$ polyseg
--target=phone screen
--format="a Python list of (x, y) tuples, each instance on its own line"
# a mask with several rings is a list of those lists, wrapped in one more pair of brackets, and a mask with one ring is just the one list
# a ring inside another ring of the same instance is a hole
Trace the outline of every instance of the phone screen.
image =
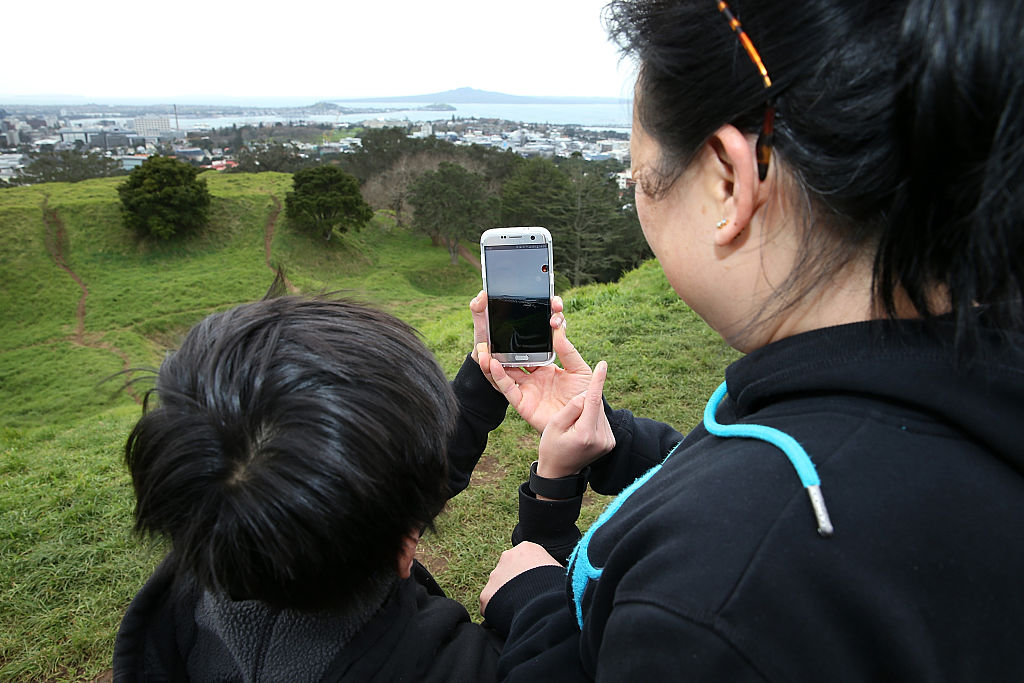
[(551, 315), (550, 304), (548, 249), (545, 243), (516, 245), (485, 246), (485, 256), (489, 322), (492, 353), (550, 353), (552, 349), (551, 333), (549, 321)]

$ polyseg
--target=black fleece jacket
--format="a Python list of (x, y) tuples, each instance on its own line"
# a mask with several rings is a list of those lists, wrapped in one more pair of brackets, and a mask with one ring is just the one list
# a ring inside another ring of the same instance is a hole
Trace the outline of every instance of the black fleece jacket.
[[(713, 437), (701, 424), (684, 437), (667, 425), (635, 418), (627, 411), (608, 412), (618, 445), (594, 466), (591, 482), (596, 491), (620, 494), (583, 538), (566, 572), (549, 566), (531, 570), (505, 585), (487, 606), (487, 621), (508, 637), (499, 664), (499, 677), (517, 681), (559, 680), (842, 681), (1023, 681), (1024, 670), (1024, 446), (1017, 432), (1024, 423), (1024, 340), (984, 339), (973, 363), (958, 363), (948, 344), (954, 331), (941, 324), (931, 331), (919, 322), (873, 322), (818, 330), (769, 345), (732, 364), (726, 374), (728, 395), (715, 413), (719, 423), (767, 425), (795, 437), (814, 461), (836, 532), (830, 539), (819, 536), (807, 494), (789, 461), (778, 448), (758, 439)], [(543, 529), (548, 539), (573, 535), (570, 526)]]
[[(176, 581), (164, 562), (130, 604), (115, 642), (113, 682), (206, 680), (229, 681), (423, 681), (476, 683), (493, 679), (501, 641), (493, 631), (471, 621), (465, 607), (447, 597), (425, 568), (415, 562), (411, 578), (396, 582), (378, 611), (367, 615), (311, 615), (288, 611), (277, 611), (259, 603), (239, 604), (211, 595), (183, 581)], [(503, 420), (508, 402), (485, 381), (477, 365), (468, 357), (452, 384), (460, 405), (458, 426), (449, 450), (451, 496), (468, 486), (470, 475), (484, 449), (488, 434)]]

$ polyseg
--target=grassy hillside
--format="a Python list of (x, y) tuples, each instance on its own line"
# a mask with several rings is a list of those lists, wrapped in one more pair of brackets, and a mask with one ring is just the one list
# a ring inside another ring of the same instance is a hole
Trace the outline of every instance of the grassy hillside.
[[(352, 297), (388, 310), (416, 326), (451, 375), (468, 348), (471, 329), (466, 303), (479, 290), (479, 274), (469, 263), (449, 266), (447, 252), (379, 217), (365, 230), (329, 247), (289, 230), (279, 209), (291, 180), (285, 174), (205, 175), (214, 199), (210, 229), (184, 242), (165, 244), (139, 241), (120, 225), (115, 179), (14, 188), (0, 194), (0, 492), (0, 680), (88, 680), (109, 667), (113, 637), (124, 608), (163, 552), (131, 537), (131, 492), (120, 457), (124, 438), (140, 411), (138, 401), (146, 386), (147, 373), (116, 374), (128, 369), (153, 368), (189, 327), (210, 312), (261, 297), (273, 278), (272, 266), (282, 266), (291, 285), (306, 293), (343, 290)], [(591, 286), (565, 293), (572, 339), (590, 362), (605, 358), (611, 366), (606, 394), (614, 405), (689, 428), (733, 355), (676, 297), (653, 262), (610, 285)], [(477, 594), (509, 537), (515, 518), (515, 490), (535, 456), (537, 436), (513, 414), (494, 435), (470, 489), (453, 500), (434, 533), (420, 547), (441, 584), (475, 614)], [(594, 497), (585, 511), (586, 522), (595, 517), (603, 502)], [(128, 376), (141, 378), (137, 386), (124, 388)]]

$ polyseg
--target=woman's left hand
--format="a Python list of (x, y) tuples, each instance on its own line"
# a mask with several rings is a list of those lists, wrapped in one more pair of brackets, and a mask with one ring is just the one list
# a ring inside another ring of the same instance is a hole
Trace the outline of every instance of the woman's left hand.
[(551, 416), (561, 409), (574, 397), (587, 389), (592, 375), (591, 369), (566, 336), (566, 323), (563, 311), (564, 305), (560, 297), (554, 296), (551, 300), (552, 316), (550, 320), (553, 347), (563, 367), (553, 364), (535, 367), (528, 370), (516, 367), (504, 367), (489, 354), (487, 347), (486, 312), (487, 296), (482, 290), (470, 303), (474, 325), (475, 345), (472, 357), (477, 360), (486, 379), (498, 390), (504, 394), (509, 402), (530, 425), (539, 432), (543, 432)]

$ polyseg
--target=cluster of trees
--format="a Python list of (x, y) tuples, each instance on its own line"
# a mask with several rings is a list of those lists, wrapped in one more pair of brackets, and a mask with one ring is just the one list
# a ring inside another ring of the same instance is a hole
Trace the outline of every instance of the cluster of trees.
[(522, 159), (513, 152), (478, 146), (460, 146), (432, 137), (421, 139), (407, 138), (399, 128), (369, 131), (362, 139), (363, 145), (358, 152), (344, 156), (341, 161), (348, 166), (351, 172), (363, 181), (362, 188), (364, 196), (376, 208), (388, 209), (392, 211), (399, 226), (406, 226), (411, 217), (410, 192), (415, 181), (424, 173), (437, 170), (440, 164), (445, 162), (457, 164), (467, 170), (483, 177), (488, 194), (499, 195), (502, 183)]
[[(651, 255), (640, 230), (631, 190), (620, 190), (614, 174), (623, 168), (616, 161), (588, 162), (578, 155), (566, 159), (524, 158), (509, 152), (476, 146), (458, 146), (433, 137), (413, 140), (400, 128), (364, 131), (361, 150), (329, 163), (308, 160), (292, 145), (270, 144), (240, 156), (239, 171), (273, 170), (293, 173), (293, 191), (286, 195), (286, 215), (291, 226), (326, 241), (362, 226), (372, 218), (374, 208), (391, 210), (400, 226), (410, 226), (430, 236), (434, 244), (446, 246), (454, 265), (462, 242), (474, 242), (484, 229), (497, 225), (537, 225), (546, 227), (553, 235), (556, 275), (572, 286), (612, 280)], [(150, 158), (118, 188), (126, 225), (140, 234), (164, 239), (199, 229), (205, 224), (211, 198), (197, 170), (188, 164), (160, 156)], [(35, 160), (27, 170), (37, 182), (80, 179), (115, 173), (112, 160), (93, 153), (59, 152)]]
[(614, 175), (620, 169), (615, 162), (587, 162), (580, 155), (556, 161), (543, 158), (523, 159), (516, 157), (499, 179), (448, 161), (440, 161), (435, 170), (420, 172), (407, 186), (405, 198), (413, 209), (413, 226), (431, 236), (435, 243), (447, 245), (454, 264), (460, 240), (475, 240), (486, 227), (497, 225), (533, 225), (546, 227), (552, 233), (556, 272), (572, 286), (613, 280), (651, 255), (642, 235), (633, 202), (632, 190), (622, 191)]
[(251, 146), (255, 143), (265, 143), (278, 144), (296, 141), (315, 144), (321, 141), (325, 133), (334, 129), (330, 124), (300, 125), (289, 125), (278, 122), (274, 124), (242, 125), (234, 125), (202, 132), (188, 133), (189, 144), (209, 150), (216, 148), (229, 148), (234, 152), (238, 152), (244, 147)]
[(457, 164), (445, 161), (440, 163), (436, 171), (423, 172), (409, 187), (409, 201), (416, 207), (415, 222), (416, 227), (431, 236), (435, 244), (442, 243), (448, 248), (452, 265), (457, 264), (460, 241), (480, 235), (481, 226), (492, 225), (498, 213), (498, 203), (495, 197), (488, 192), (485, 178), (480, 174), (472, 172)]
[(542, 158), (531, 159), (521, 164), (501, 187), (501, 225), (542, 225), (552, 233), (556, 272), (565, 276), (572, 286), (613, 280), (652, 255), (644, 240), (635, 209), (633, 190), (620, 190), (615, 174), (622, 169), (614, 162), (587, 162), (578, 155), (557, 162)]
[(610, 281), (651, 256), (640, 229), (633, 202), (633, 190), (620, 190), (614, 174), (624, 168), (617, 161), (589, 162), (577, 155), (568, 159), (524, 158), (513, 153), (480, 146), (458, 146), (433, 137), (410, 139), (401, 127), (364, 131), (361, 150), (343, 156), (338, 163), (361, 182), (361, 194), (375, 209), (391, 209), (399, 226), (410, 225), (430, 236), (434, 244), (447, 246), (454, 264), (460, 241), (475, 241), (483, 229), (497, 225), (537, 225), (546, 227), (553, 234), (556, 274), (573, 286), (599, 281)]
[(268, 144), (243, 148), (235, 155), (238, 165), (232, 172), (247, 172), (251, 173), (271, 171), (289, 173), (294, 173), (300, 170), (318, 165), (320, 161), (303, 153), (291, 143), (272, 142)]
[(11, 180), (10, 185), (45, 183), (45, 182), (76, 182), (92, 178), (120, 175), (125, 172), (117, 161), (107, 157), (98, 151), (84, 151), (75, 149), (41, 153), (33, 156), (31, 161), (23, 168), (20, 174)]

